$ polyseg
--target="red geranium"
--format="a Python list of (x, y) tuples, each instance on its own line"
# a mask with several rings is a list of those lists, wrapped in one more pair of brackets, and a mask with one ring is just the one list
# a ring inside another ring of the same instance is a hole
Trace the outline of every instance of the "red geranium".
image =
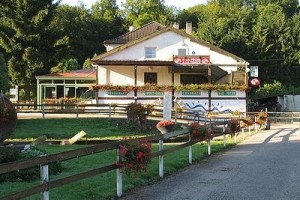
[(120, 146), (120, 160), (117, 164), (122, 168), (123, 172), (131, 176), (134, 176), (139, 172), (146, 170), (147, 167), (151, 160), (152, 154), (152, 149), (151, 144), (149, 141), (143, 140), (138, 140), (133, 138), (123, 139), (126, 140), (126, 141), (124, 145)]

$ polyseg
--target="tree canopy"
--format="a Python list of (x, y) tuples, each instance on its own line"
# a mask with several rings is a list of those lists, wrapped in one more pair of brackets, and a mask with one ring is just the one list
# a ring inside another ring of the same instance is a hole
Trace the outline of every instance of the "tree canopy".
[[(182, 29), (188, 20), (193, 23), (193, 33), (195, 37), (202, 39), (247, 60), (250, 64), (259, 66), (259, 75), (263, 83), (272, 83), (275, 79), (286, 85), (300, 86), (300, 80), (300, 25), (299, 2), (295, 0), (209, 0), (207, 4), (200, 4), (190, 8), (181, 10), (174, 7), (166, 6), (164, 0), (126, 0), (122, 7), (118, 7), (115, 0), (97, 0), (95, 4), (88, 8), (82, 4), (75, 6), (61, 5), (55, 0), (1, 0), (0, 5), (0, 51), (3, 55), (0, 60), (0, 66), (3, 72), (7, 69), (9, 77), (9, 84), (13, 85), (26, 86), (26, 98), (29, 99), (29, 87), (35, 84), (35, 76), (49, 73), (74, 69), (90, 67), (89, 60), (95, 55), (105, 51), (103, 41), (117, 37), (127, 32), (129, 26), (139, 27), (152, 21), (156, 21), (167, 26), (177, 21)], [(1, 73), (0, 80), (1, 88), (8, 84), (7, 78)]]

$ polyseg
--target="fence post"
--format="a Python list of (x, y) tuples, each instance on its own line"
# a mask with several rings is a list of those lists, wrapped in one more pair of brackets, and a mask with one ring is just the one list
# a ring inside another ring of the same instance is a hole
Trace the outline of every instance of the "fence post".
[(177, 120), (178, 116), (177, 110), (175, 110), (174, 119), (175, 117), (174, 121), (175, 119), (175, 124), (177, 124)]
[[(122, 177), (121, 168), (118, 167), (116, 170), (117, 182), (117, 196), (120, 197), (122, 196), (122, 189), (123, 191), (122, 184)], [(120, 149), (119, 147), (115, 150), (117, 151), (116, 155), (117, 154), (116, 160), (118, 164), (120, 161)]]
[(79, 107), (80, 106), (76, 105), (76, 110), (77, 108), (76, 115), (77, 120), (79, 116)]
[(244, 134), (244, 128), (242, 128), (242, 133), (243, 141), (245, 139)]
[[(48, 165), (40, 165), (40, 172), (41, 184), (46, 183), (48, 182), (49, 178), (49, 170)], [(44, 200), (49, 200), (49, 192), (47, 188), (46, 191), (41, 192), (41, 199)], [(45, 156), (47, 155), (43, 155), (41, 156)]]
[(111, 104), (109, 104), (109, 118), (111, 118)]
[(43, 102), (42, 107), (42, 117), (45, 118), (45, 106)]
[(209, 137), (207, 144), (208, 142), (208, 154), (210, 157), (211, 153), (211, 139)]
[(237, 134), (235, 130), (234, 132), (234, 139), (235, 137), (234, 142), (237, 143)]
[[(192, 164), (192, 145), (189, 145), (189, 164)], [(190, 132), (189, 134), (189, 142), (193, 141), (192, 140), (192, 136)]]
[(251, 135), (251, 129), (249, 125), (248, 128), (249, 135)]
[(226, 147), (226, 134), (225, 125), (225, 121), (224, 119), (223, 130), (223, 141), (224, 145), (223, 143), (224, 147)]
[[(163, 155), (160, 155), (159, 158), (159, 176), (162, 178), (164, 174), (164, 168)], [(163, 149), (163, 141), (161, 138), (159, 141), (159, 151), (162, 151)]]

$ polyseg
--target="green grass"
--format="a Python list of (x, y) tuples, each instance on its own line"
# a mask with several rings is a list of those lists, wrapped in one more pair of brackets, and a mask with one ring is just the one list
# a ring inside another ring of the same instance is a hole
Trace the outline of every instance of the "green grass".
[(33, 140), (33, 138), (36, 138), (43, 134), (47, 134), (49, 138), (56, 139), (64, 139), (69, 138), (73, 136), (77, 133), (82, 130), (86, 132), (88, 139), (117, 139), (126, 136), (142, 136), (155, 134), (159, 134), (159, 131), (155, 127), (157, 121), (148, 120), (147, 125), (148, 131), (142, 134), (133, 124), (126, 123), (126, 119), (120, 119), (112, 118), (114, 119), (100, 118), (90, 118), (72, 119), (66, 118), (64, 119), (19, 119), (17, 123), (17, 127), (12, 135), (11, 139), (16, 140)]
[[(13, 136), (14, 139), (34, 138), (45, 133), (50, 134), (54, 139), (67, 138), (82, 130), (86, 131), (90, 137), (99, 138), (118, 138), (131, 135), (142, 136), (145, 134), (135, 131), (131, 127), (126, 125), (124, 120), (118, 119), (113, 120), (96, 118), (98, 119), (56, 119), (24, 120), (18, 120), (18, 125)], [(69, 184), (50, 190), (50, 199), (61, 199), (67, 200), (82, 199), (86, 200), (93, 199), (116, 199), (116, 172), (112, 171), (107, 173), (99, 175)], [(56, 175), (50, 175), (50, 181), (65, 177), (114, 163), (116, 159), (116, 150), (103, 152), (73, 159), (62, 162), (63, 172)], [(145, 173), (140, 174), (134, 179), (125, 175), (123, 177), (123, 192), (125, 193), (133, 188), (148, 184), (159, 179), (158, 172), (158, 159), (156, 156), (152, 161), (148, 169)], [(184, 148), (164, 156), (164, 174), (167, 176), (189, 165), (188, 160), (188, 148)], [(38, 180), (31, 182), (24, 182), (20, 183), (6, 182), (0, 184), (0, 197), (9, 194), (40, 184)], [(193, 146), (193, 163), (198, 162), (207, 157), (207, 143), (198, 143)], [(61, 152), (83, 147), (83, 145), (62, 146), (58, 145), (42, 145), (38, 147), (50, 154)], [(233, 146), (234, 142), (230, 137), (227, 141), (227, 147), (223, 147), (223, 141), (212, 141), (212, 153), (215, 154)], [(157, 130), (151, 128), (145, 135), (158, 134)], [(178, 144), (174, 143), (165, 143), (165, 148), (169, 148)], [(153, 152), (158, 151), (158, 145), (153, 143)], [(40, 199), (40, 194), (25, 199)], [(120, 126), (110, 127), (118, 122)], [(148, 122), (154, 126), (157, 122)], [(241, 133), (238, 139), (241, 140)]]

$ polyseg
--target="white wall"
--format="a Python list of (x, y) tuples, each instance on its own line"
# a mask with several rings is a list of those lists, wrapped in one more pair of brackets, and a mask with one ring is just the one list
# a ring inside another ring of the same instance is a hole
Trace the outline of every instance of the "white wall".
[(178, 48), (188, 48), (188, 54), (192, 56), (194, 51), (194, 55), (210, 56), (211, 62), (218, 64), (236, 64), (237, 62), (232, 58), (216, 52), (212, 51), (207, 47), (190, 41), (190, 39), (177, 34), (171, 31), (169, 31), (157, 36), (149, 39), (133, 46), (127, 48), (112, 55), (106, 57), (104, 60), (145, 60), (144, 53), (144, 47), (157, 47), (157, 58), (152, 60), (160, 60), (167, 61), (172, 60), (172, 55), (178, 55)]

